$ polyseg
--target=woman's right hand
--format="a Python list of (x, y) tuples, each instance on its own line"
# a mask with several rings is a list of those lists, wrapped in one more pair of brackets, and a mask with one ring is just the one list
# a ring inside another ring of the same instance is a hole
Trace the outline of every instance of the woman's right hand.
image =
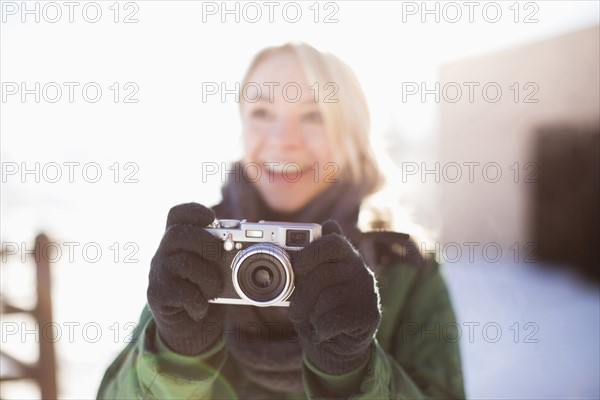
[(223, 273), (222, 262), (223, 242), (213, 236), (204, 229), (215, 220), (215, 216), (213, 211), (197, 203), (189, 203), (176, 206), (170, 210), (167, 221), (166, 231), (151, 264), (147, 294), (148, 303), (153, 314), (160, 337), (171, 349), (180, 354), (193, 355), (199, 354), (216, 342), (221, 336), (224, 307), (220, 305), (209, 303), (208, 300), (219, 296), (223, 287)]

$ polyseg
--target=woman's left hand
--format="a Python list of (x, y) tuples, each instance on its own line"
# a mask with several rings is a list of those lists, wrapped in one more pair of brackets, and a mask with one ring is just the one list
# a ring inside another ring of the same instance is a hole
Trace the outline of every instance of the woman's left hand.
[(329, 374), (337, 375), (349, 372), (361, 366), (369, 357), (371, 344), (381, 319), (379, 303), (379, 295), (373, 273), (368, 269), (362, 258), (349, 242), (341, 234), (341, 229), (335, 221), (327, 221), (323, 226), (323, 236), (309, 244), (298, 253), (294, 260), (295, 290), (291, 298), (290, 314), (300, 338), (303, 349), (308, 358), (316, 367)]

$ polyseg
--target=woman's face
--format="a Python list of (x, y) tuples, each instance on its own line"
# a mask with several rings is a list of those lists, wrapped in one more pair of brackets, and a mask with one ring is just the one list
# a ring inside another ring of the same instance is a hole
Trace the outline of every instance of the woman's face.
[[(242, 90), (242, 106), (241, 110), (244, 142), (244, 161), (259, 168), (260, 179), (254, 168), (246, 170), (268, 206), (279, 212), (292, 212), (300, 209), (328, 187), (329, 183), (324, 178), (338, 167), (327, 163), (333, 162), (332, 150), (327, 137), (319, 105), (315, 100), (316, 86), (311, 91), (311, 83), (307, 81), (299, 64), (292, 54), (277, 54), (267, 58), (257, 65), (249, 77), (246, 91)], [(259, 96), (258, 86), (260, 90), (260, 100), (253, 102)]]

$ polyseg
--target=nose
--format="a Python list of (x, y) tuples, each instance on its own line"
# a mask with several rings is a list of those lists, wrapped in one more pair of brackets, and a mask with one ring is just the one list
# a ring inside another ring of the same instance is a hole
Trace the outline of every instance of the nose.
[(278, 120), (271, 135), (273, 144), (274, 144), (281, 148), (293, 147), (298, 146), (301, 142), (301, 135), (299, 123), (288, 115), (283, 115)]

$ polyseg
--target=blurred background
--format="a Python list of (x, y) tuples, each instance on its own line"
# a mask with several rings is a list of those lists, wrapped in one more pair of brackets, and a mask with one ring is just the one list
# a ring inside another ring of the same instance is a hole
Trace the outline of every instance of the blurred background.
[(105, 369), (127, 342), (145, 301), (148, 267), (162, 235), (168, 210), (175, 204), (193, 201), (214, 206), (220, 199), (221, 174), (207, 174), (207, 167), (235, 160), (241, 153), (238, 105), (233, 94), (254, 54), (264, 47), (298, 39), (340, 57), (354, 69), (366, 93), (372, 115), (372, 137), (388, 179), (388, 187), (369, 204), (387, 207), (396, 228), (412, 235), (424, 252), (432, 252), (442, 265), (458, 318), (460, 337), (439, 340), (460, 340), (467, 396), (479, 399), (600, 399), (599, 186), (600, 68), (599, 3), (595, 1), (401, 2), (384, 1), (286, 2), (217, 2), (165, 1), (73, 2), (1, 1), (0, 56), (0, 121), (2, 173), (1, 206), (2, 263), (1, 272), (1, 377), (0, 397), (7, 399), (41, 398), (43, 394), (33, 379), (17, 380), (18, 359), (26, 365), (21, 371), (46, 381), (45, 398), (93, 398)]

